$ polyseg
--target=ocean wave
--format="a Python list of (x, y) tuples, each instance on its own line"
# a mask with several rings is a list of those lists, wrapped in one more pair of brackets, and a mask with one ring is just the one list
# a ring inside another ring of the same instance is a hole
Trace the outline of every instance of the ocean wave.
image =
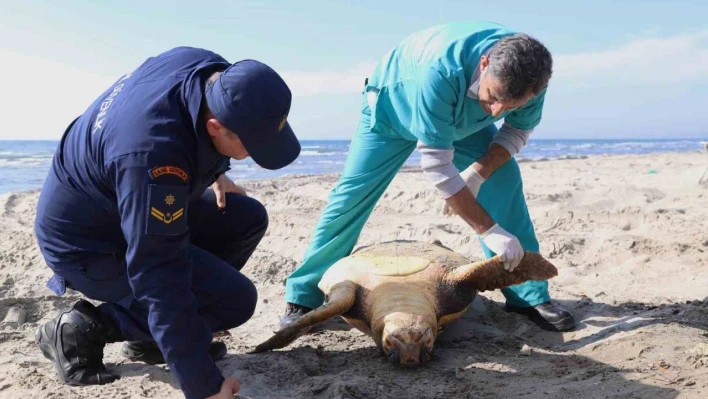
[(51, 158), (37, 158), (27, 157), (25, 158), (4, 159), (0, 158), (0, 167), (30, 166), (50, 165), (51, 161)]
[(516, 156), (515, 158), (518, 163), (540, 162), (544, 162), (552, 160), (574, 160), (587, 159), (589, 155), (567, 154), (562, 155), (549, 157), (543, 156), (532, 157)]
[(239, 161), (233, 162), (233, 160), (230, 164), (231, 171), (232, 170), (242, 170), (250, 168), (252, 164), (240, 163), (237, 162)]
[(349, 153), (336, 150), (326, 151), (317, 151), (303, 150), (305, 151), (301, 151), (300, 155), (303, 156), (345, 156)]
[(586, 143), (582, 144), (571, 146), (571, 148), (576, 149), (588, 149), (595, 148), (596, 146), (596, 144), (592, 143)]
[(654, 148), (672, 148), (676, 146), (675, 144), (664, 143), (658, 142), (633, 142), (629, 142), (611, 143), (602, 144), (602, 148), (608, 149), (612, 149), (614, 148), (618, 149), (625, 148), (641, 148), (645, 149)]
[(27, 159), (51, 159), (54, 154), (52, 153), (26, 153), (14, 152), (11, 151), (7, 152), (0, 152), (0, 160), (6, 160)]
[(300, 152), (300, 156), (323, 156), (330, 155), (330, 154), (322, 152), (316, 151), (314, 151), (304, 150)]
[(700, 150), (702, 147), (697, 140), (670, 140), (645, 141), (641, 140), (609, 141), (595, 140), (593, 141), (574, 141), (547, 142), (541, 141), (531, 142), (521, 151), (530, 158), (541, 157), (547, 157), (554, 159), (564, 155), (570, 155), (574, 156), (581, 155), (644, 154), (660, 152), (679, 152), (696, 150)]

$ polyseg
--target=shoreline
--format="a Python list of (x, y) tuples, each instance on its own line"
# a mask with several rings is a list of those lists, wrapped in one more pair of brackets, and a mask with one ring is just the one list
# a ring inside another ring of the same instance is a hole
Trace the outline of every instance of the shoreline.
[[(658, 155), (662, 154), (671, 155), (690, 155), (696, 153), (708, 153), (700, 148), (694, 150), (678, 151), (661, 151), (639, 154), (635, 153), (621, 154), (612, 154), (562, 155), (555, 157), (525, 157), (523, 152), (515, 157), (517, 161), (520, 165), (554, 161), (577, 160), (598, 158), (634, 156), (638, 157)], [(267, 177), (249, 177), (242, 179), (233, 176), (241, 174), (243, 169), (234, 169), (228, 173), (230, 177), (236, 181), (246, 182), (259, 181), (276, 178), (288, 178), (292, 177), (297, 178), (304, 176), (316, 176), (328, 174), (338, 174), (344, 167), (345, 158), (340, 165), (339, 163), (334, 171), (330, 168), (321, 172), (311, 173), (304, 173), (296, 172)], [(0, 159), (0, 172), (5, 173), (22, 173), (29, 174), (30, 180), (37, 181), (43, 181), (48, 170), (49, 166), (39, 168), (35, 165), (26, 166), (18, 165), (9, 166), (2, 164), (3, 159)], [(4, 188), (2, 180), (0, 180), (0, 195), (10, 192), (18, 192), (36, 189), (40, 189), (42, 185), (35, 185), (28, 187), (8, 189)], [(401, 172), (408, 173), (409, 171), (420, 169), (416, 162), (402, 166)], [(234, 166), (252, 171), (258, 167), (253, 164), (241, 163), (234, 163)], [(20, 186), (21, 182), (16, 181), (16, 179), (7, 178), (5, 185), (13, 186)], [(272, 170), (265, 173), (272, 174)], [(314, 161), (313, 165), (318, 164)]]
[[(632, 157), (640, 158), (651, 157), (657, 155), (677, 155), (675, 156), (690, 154), (706, 154), (706, 166), (708, 166), (708, 152), (700, 150), (693, 150), (691, 151), (671, 151), (642, 154), (602, 154), (580, 155), (565, 155), (554, 158), (547, 157), (537, 158), (525, 158), (521, 156), (516, 157), (517, 163), (521, 164), (529, 164), (564, 161), (584, 160), (602, 158), (606, 159)], [(303, 178), (309, 178), (319, 176), (327, 176), (334, 175), (338, 176), (341, 172), (323, 172), (321, 173), (294, 173), (271, 177), (251, 179), (237, 179), (236, 182), (253, 183), (276, 179)], [(400, 173), (411, 173), (422, 172), (419, 166), (405, 165), (400, 168)], [(32, 191), (41, 189), (41, 187), (34, 187), (25, 189), (0, 192), (0, 195)]]

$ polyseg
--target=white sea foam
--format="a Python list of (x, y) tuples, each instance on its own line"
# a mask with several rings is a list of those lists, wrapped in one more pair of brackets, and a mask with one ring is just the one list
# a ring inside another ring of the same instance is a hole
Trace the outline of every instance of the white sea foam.
[(300, 156), (322, 156), (331, 155), (331, 153), (323, 153), (318, 151), (314, 151), (304, 150), (300, 152)]

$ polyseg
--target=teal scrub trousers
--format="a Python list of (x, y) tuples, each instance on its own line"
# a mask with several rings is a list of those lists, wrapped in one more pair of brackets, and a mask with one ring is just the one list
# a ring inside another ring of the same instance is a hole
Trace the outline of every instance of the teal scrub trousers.
[[(336, 262), (351, 253), (363, 228), (376, 204), (394, 177), (416, 147), (416, 142), (397, 137), (394, 132), (378, 133), (370, 132), (370, 110), (363, 100), (362, 113), (357, 131), (352, 141), (344, 169), (338, 182), (329, 195), (327, 204), (315, 228), (314, 234), (301, 266), (290, 275), (286, 283), (286, 301), (311, 308), (321, 307), (325, 296), (317, 286), (325, 271)], [(493, 173), (481, 187), (477, 199), (480, 204), (500, 226), (516, 236), (525, 250), (539, 252), (539, 246), (524, 197), (520, 170), (516, 161), (512, 158)], [(454, 165), (461, 172), (484, 155), (497, 129), (493, 123), (486, 127), (454, 143)], [(522, 284), (501, 289), (508, 304), (517, 307), (535, 306), (550, 300), (547, 281), (528, 281)], [(489, 258), (496, 255), (480, 240), (485, 256)]]

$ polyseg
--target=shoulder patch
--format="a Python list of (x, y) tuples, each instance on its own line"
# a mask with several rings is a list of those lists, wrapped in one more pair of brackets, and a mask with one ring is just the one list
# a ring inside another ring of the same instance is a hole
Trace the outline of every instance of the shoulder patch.
[(187, 227), (187, 221), (186, 217), (188, 196), (188, 187), (177, 185), (149, 185), (149, 190), (147, 215), (146, 234), (151, 235), (178, 235), (184, 233)]
[(166, 165), (167, 166), (162, 166), (156, 167), (150, 170), (149, 173), (152, 179), (155, 179), (161, 176), (169, 174), (177, 176), (181, 179), (186, 182), (190, 176), (179, 167)]

